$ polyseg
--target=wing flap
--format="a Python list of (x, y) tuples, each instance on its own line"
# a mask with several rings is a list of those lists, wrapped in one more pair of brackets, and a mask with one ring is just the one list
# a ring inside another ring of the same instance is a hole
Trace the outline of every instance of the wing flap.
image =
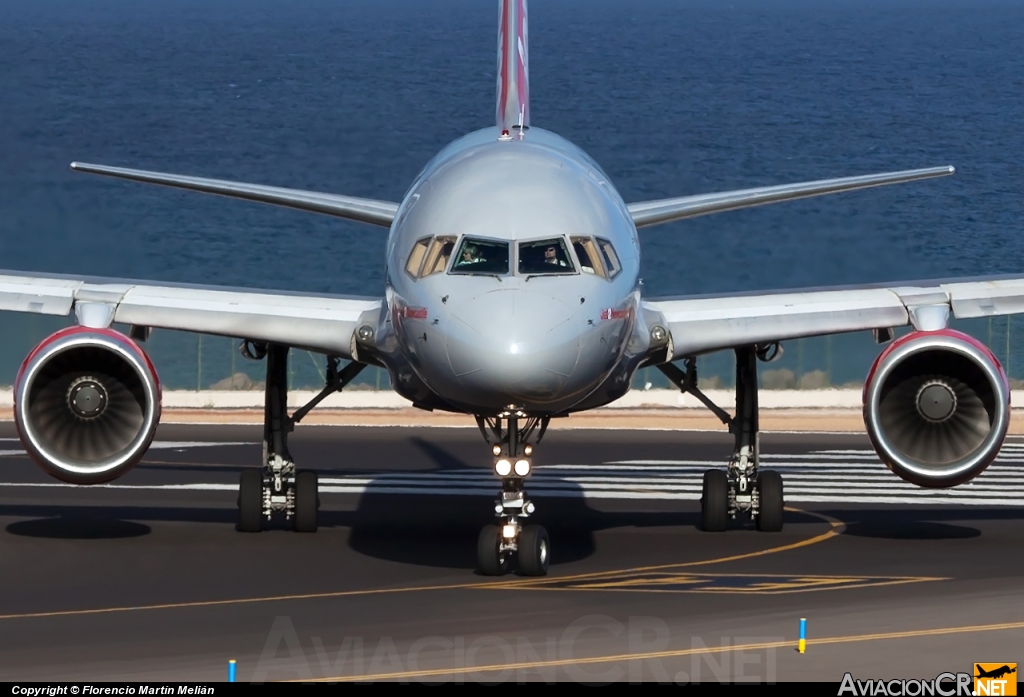
[(308, 348), (348, 358), (351, 352), (351, 337), (363, 313), (379, 311), (381, 300), (353, 298), (349, 299), (248, 292), (144, 286), (131, 289), (116, 307), (115, 321), (124, 323), (252, 339)]
[(672, 338), (672, 360), (739, 346), (848, 332), (899, 327), (911, 324), (925, 328), (930, 319), (917, 313), (923, 308), (945, 308), (956, 320), (1024, 313), (1024, 277), (994, 276), (989, 277), (897, 283), (886, 286), (874, 284), (869, 285), (713, 296), (697, 296), (643, 300), (642, 304), (648, 324), (663, 323)]
[(632, 203), (627, 206), (634, 223), (638, 228), (716, 213), (804, 198), (951, 175), (956, 171), (952, 166), (946, 166), (861, 176), (850, 177), (697, 195)]
[(68, 315), (74, 303), (74, 295), (82, 283), (64, 279), (51, 280), (12, 275), (0, 275), (0, 310), (53, 315)]
[(102, 303), (114, 308), (113, 322), (202, 333), (270, 342), (351, 358), (353, 333), (361, 321), (372, 321), (375, 328), (383, 300), (376, 298), (336, 296), (182, 284), (162, 285), (122, 279), (76, 278), (59, 275), (24, 276), (0, 271), (0, 310), (68, 316), (78, 303)]
[(1024, 313), (1024, 279), (999, 279), (990, 281), (954, 282), (943, 284), (942, 289), (949, 294), (954, 315), (961, 319)]
[(659, 313), (672, 337), (673, 353), (671, 360), (737, 346), (830, 334), (902, 326), (909, 322), (909, 313), (900, 296), (888, 289), (864, 289), (816, 292), (800, 292), (745, 296), (644, 301), (644, 308)]
[(221, 180), (74, 162), (70, 164), (73, 170), (206, 193), (277, 205), (344, 218), (386, 227), (390, 226), (397, 212), (399, 204), (391, 202), (362, 198)]

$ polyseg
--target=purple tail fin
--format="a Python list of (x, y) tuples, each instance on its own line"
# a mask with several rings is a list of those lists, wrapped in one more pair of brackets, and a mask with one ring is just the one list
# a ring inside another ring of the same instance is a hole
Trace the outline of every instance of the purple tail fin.
[(527, 13), (526, 0), (500, 0), (500, 15), (498, 41), (498, 65), (496, 121), (502, 135), (509, 135), (517, 129), (520, 136), (529, 126), (529, 98)]

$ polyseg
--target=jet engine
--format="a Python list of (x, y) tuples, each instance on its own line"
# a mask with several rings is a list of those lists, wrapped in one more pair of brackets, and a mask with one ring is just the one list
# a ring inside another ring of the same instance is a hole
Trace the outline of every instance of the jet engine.
[(976, 477), (994, 460), (1006, 435), (1009, 422), (1009, 385), (1002, 367), (989, 349), (972, 337), (949, 329), (931, 332), (913, 332), (893, 342), (876, 360), (869, 373), (864, 390), (864, 419), (872, 443), (881, 460), (901, 478), (918, 486), (937, 488), (957, 486)]
[(113, 330), (73, 327), (58, 332), (47, 338), (28, 355), (19, 372), (14, 391), (16, 424), (25, 449), (43, 469), (58, 479), (75, 484), (95, 484), (112, 480), (122, 475), (141, 459), (152, 441), (159, 421), (161, 396), (158, 378), (150, 360), (140, 347), (128, 337)]

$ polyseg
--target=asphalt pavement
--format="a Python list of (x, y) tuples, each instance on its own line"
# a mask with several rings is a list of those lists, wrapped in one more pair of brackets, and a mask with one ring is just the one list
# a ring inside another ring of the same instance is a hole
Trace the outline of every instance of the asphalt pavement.
[[(847, 671), (857, 678), (931, 678), (945, 671), (970, 671), (973, 663), (1024, 660), (1024, 607), (1021, 603), (1024, 442), (1011, 437), (997, 462), (971, 484), (953, 490), (927, 491), (903, 483), (880, 464), (862, 434), (762, 434), (763, 465), (783, 472), (788, 508), (782, 533), (759, 533), (748, 520), (736, 520), (725, 534), (698, 529), (701, 471), (725, 463), (731, 444), (723, 432), (551, 430), (538, 447), (528, 489), (552, 541), (551, 570), (545, 578), (479, 576), (474, 569), (479, 527), (492, 521), (498, 482), (489, 471), (490, 453), (476, 429), (300, 426), (292, 436), (291, 451), (300, 467), (318, 471), (321, 491), (320, 527), (317, 533), (293, 533), (282, 524), (254, 535), (235, 531), (238, 473), (260, 464), (262, 428), (250, 426), (163, 425), (143, 463), (111, 485), (75, 488), (50, 479), (24, 455), (11, 423), (0, 424), (0, 680), (221, 680), (235, 658), (240, 681), (347, 680), (422, 682), (634, 681), (650, 682), (840, 680)], [(807, 651), (797, 652), (799, 619), (807, 619)]]

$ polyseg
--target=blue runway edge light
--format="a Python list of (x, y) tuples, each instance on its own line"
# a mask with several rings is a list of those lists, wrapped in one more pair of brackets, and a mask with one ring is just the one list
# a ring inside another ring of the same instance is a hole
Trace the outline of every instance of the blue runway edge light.
[(228, 663), (228, 682), (236, 682), (236, 661), (232, 658)]

